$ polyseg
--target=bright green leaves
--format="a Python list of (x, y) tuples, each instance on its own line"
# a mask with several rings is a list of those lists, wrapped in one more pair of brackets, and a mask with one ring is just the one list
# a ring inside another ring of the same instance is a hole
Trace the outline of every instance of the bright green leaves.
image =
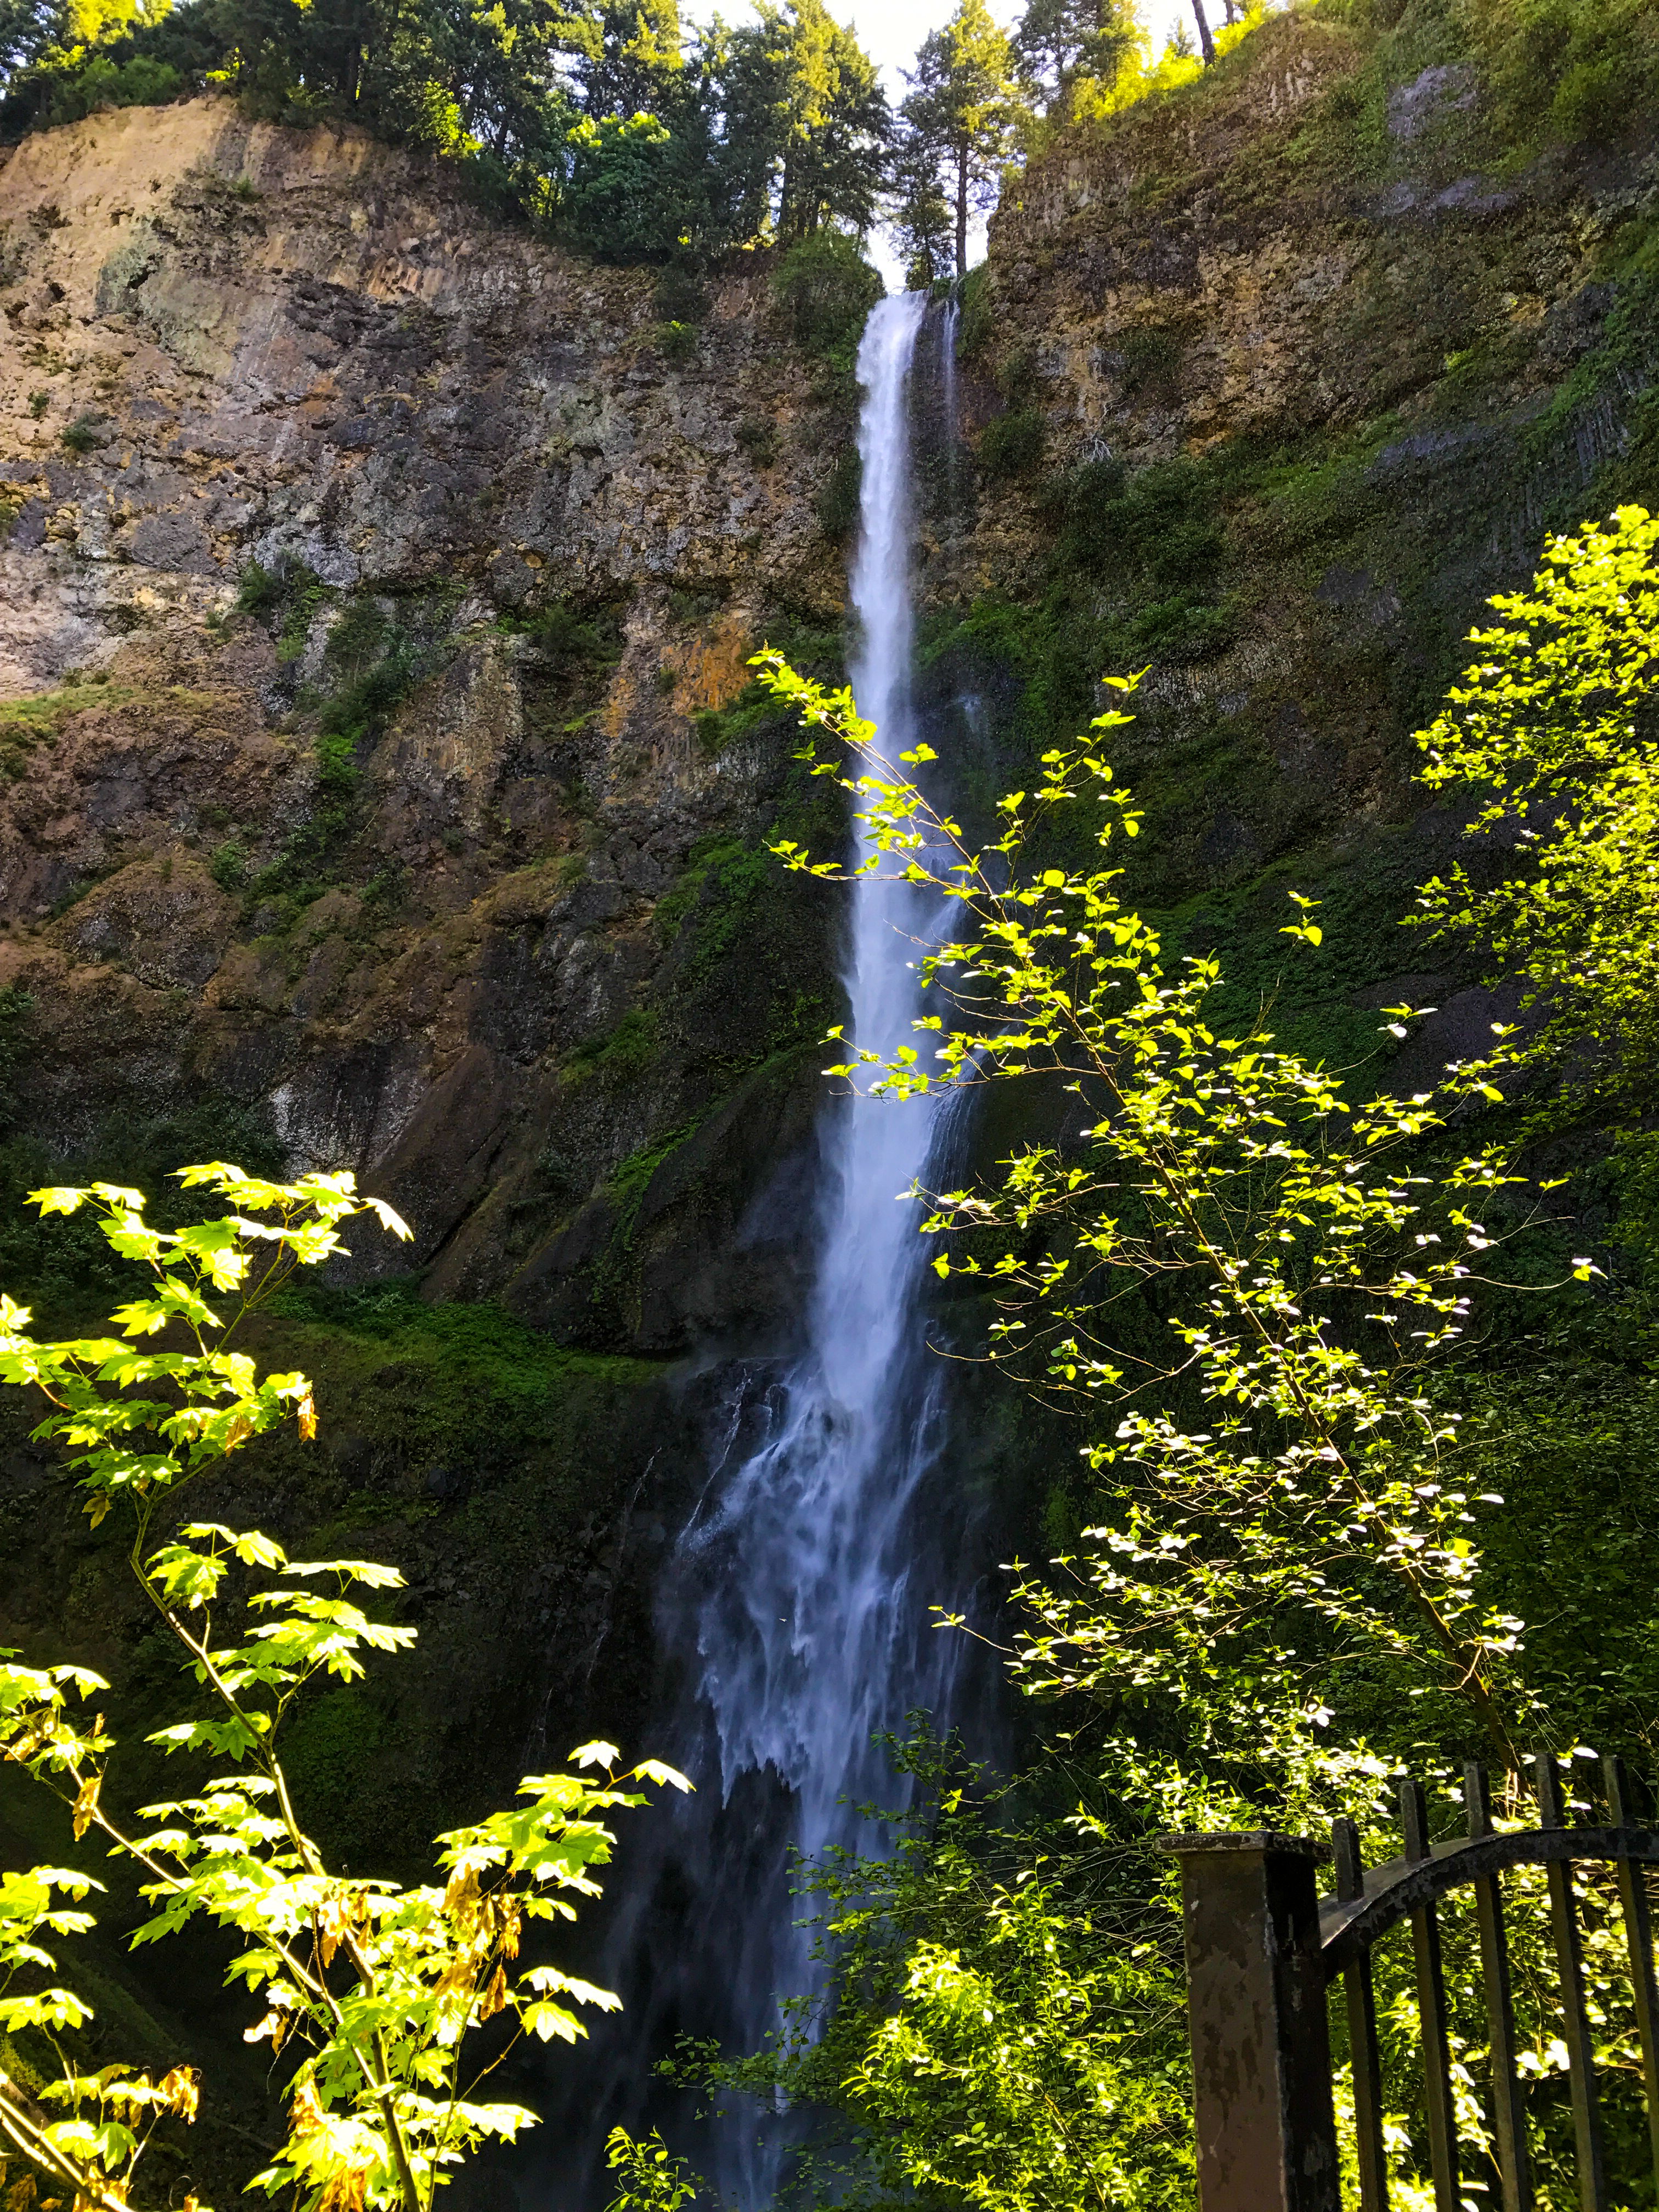
[[(1084, 742), (1046, 753), (1037, 788), (1003, 798), (993, 842), (979, 851), (889, 766), (848, 699), (805, 683), (769, 657), (771, 686), (839, 746), (870, 866), (927, 886), (948, 914), (920, 977), (948, 1012), (927, 1018), (937, 1042), (931, 1068), (909, 1047), (879, 1060), (856, 1044), (836, 1072), (874, 1095), (1030, 1077), (1072, 1095), (1079, 1126), (1063, 1145), (1028, 1146), (972, 1188), (932, 1194), (921, 1226), (940, 1241), (936, 1272), (976, 1276), (996, 1301), (991, 1355), (1091, 1424), (1090, 1464), (1109, 1508), (1059, 1585), (1028, 1574), (1018, 1589), (1030, 1621), (1012, 1663), (1028, 1689), (1114, 1701), (1129, 1689), (1170, 1715), (1196, 1715), (1257, 1770), (1268, 1741), (1305, 1775), (1323, 1723), (1300, 1698), (1269, 1729), (1261, 1717), (1284, 1695), (1285, 1623), (1297, 1622), (1310, 1644), (1388, 1666), (1483, 1734), (1499, 1759), (1514, 1759), (1513, 1626), (1488, 1615), (1474, 1554), (1438, 1471), (1456, 1425), (1429, 1405), (1421, 1376), (1466, 1330), (1485, 1255), (1501, 1240), (1472, 1209), (1514, 1179), (1498, 1152), (1453, 1153), (1432, 1175), (1417, 1164), (1449, 1100), (1494, 1091), (1482, 1065), (1452, 1070), (1441, 1094), (1350, 1103), (1339, 1074), (1281, 1046), (1267, 1027), (1221, 1036), (1210, 1012), (1223, 978), (1212, 958), (1167, 961), (1158, 937), (1121, 898), (1119, 872), (1026, 863), (1028, 839), (1048, 810), (1085, 802), (1101, 810), (1101, 847), (1138, 818), (1097, 739), (1129, 719), (1114, 707)], [(1318, 948), (1316, 900), (1295, 891), (1287, 936)]]
[[(510, 2140), (534, 2115), (472, 2096), (463, 2051), (473, 2030), (507, 2014), (511, 2034), (573, 2041), (585, 2033), (580, 2008), (614, 2009), (616, 1997), (545, 1961), (516, 1966), (526, 1923), (574, 1917), (573, 1899), (593, 1897), (615, 1843), (609, 1816), (646, 1802), (641, 1785), (690, 1786), (656, 1761), (620, 1773), (614, 1747), (588, 1743), (573, 1755), (579, 1771), (528, 1777), (514, 1807), (438, 1839), (442, 1889), (333, 1875), (302, 1826), (277, 1753), (282, 1726), (295, 1699), (319, 1676), (360, 1680), (369, 1655), (407, 1649), (414, 1631), (369, 1617), (358, 1595), (403, 1587), (396, 1568), (362, 1559), (295, 1560), (266, 1534), (214, 1522), (188, 1522), (146, 1557), (143, 1540), (155, 1503), (291, 1418), (307, 1439), (317, 1428), (310, 1383), (301, 1373), (267, 1374), (226, 1339), (291, 1271), (340, 1250), (338, 1224), (363, 1211), (406, 1237), (398, 1218), (342, 1173), (276, 1185), (218, 1162), (182, 1171), (186, 1186), (210, 1186), (234, 1210), (173, 1233), (147, 1227), (143, 1194), (106, 1184), (33, 1194), (46, 1214), (94, 1210), (113, 1249), (151, 1269), (152, 1290), (113, 1316), (122, 1335), (45, 1343), (28, 1335), (28, 1312), (0, 1295), (0, 1380), (39, 1388), (52, 1409), (35, 1433), (67, 1446), (94, 1523), (123, 1499), (134, 1508), (133, 1567), (208, 1705), (151, 1734), (151, 1743), (233, 1763), (192, 1796), (146, 1807), (147, 1833), (126, 1834), (102, 1802), (112, 1737), (70, 1711), (108, 1686), (84, 1668), (27, 1668), (0, 1651), (0, 1756), (51, 1786), (70, 1808), (77, 1838), (91, 1830), (142, 1868), (151, 1915), (131, 1940), (150, 1944), (203, 1918), (247, 1939), (230, 1970), (265, 2006), (246, 2039), (306, 2053), (287, 2080), (289, 2124), (283, 2147), (252, 2185), (294, 2197), (300, 2212), (371, 2207), (428, 2212), (443, 2172), (490, 2136)], [(178, 2069), (156, 2081), (116, 2067), (85, 2076), (69, 2067), (45, 2094), (72, 2111), (47, 2122), (0, 2076), (0, 2132), (86, 2205), (118, 2212), (149, 2128), (162, 2113), (194, 2116), (195, 2076)], [(88, 1887), (85, 1877), (41, 1869), (0, 1877), (0, 2028), (79, 2026), (88, 2008), (69, 1990), (10, 1989), (18, 1969), (52, 1970), (37, 1935), (88, 1924), (61, 1901)], [(222, 1315), (206, 1293), (234, 1295)]]
[[(312, 1175), (289, 1185), (250, 1177), (228, 1163), (208, 1163), (179, 1171), (186, 1188), (210, 1187), (236, 1211), (173, 1232), (151, 1230), (144, 1221), (144, 1194), (111, 1184), (41, 1188), (30, 1195), (45, 1216), (93, 1209), (112, 1249), (150, 1268), (150, 1294), (125, 1302), (112, 1317), (123, 1336), (39, 1343), (27, 1334), (28, 1311), (0, 1295), (0, 1381), (36, 1385), (54, 1407), (34, 1433), (82, 1449), (74, 1461), (94, 1526), (123, 1495), (137, 1506), (141, 1534), (158, 1493), (173, 1489), (290, 1417), (307, 1437), (316, 1426), (310, 1383), (299, 1373), (258, 1377), (249, 1357), (225, 1348), (230, 1333), (300, 1266), (317, 1264), (342, 1249), (337, 1224), (354, 1214), (371, 1212), (386, 1230), (406, 1239), (408, 1228), (383, 1201), (358, 1194), (351, 1174)], [(170, 1336), (168, 1349), (141, 1353), (131, 1340)], [(234, 1293), (240, 1303), (222, 1314), (207, 1291)], [(161, 1383), (166, 1396), (129, 1395)]]
[(1301, 912), (1301, 920), (1281, 929), (1280, 934), (1298, 939), (1316, 948), (1322, 943), (1322, 930), (1310, 921), (1310, 913), (1320, 902), (1295, 891), (1291, 891), (1287, 895)]
[[(199, 2097), (194, 2070), (175, 2068), (157, 2080), (113, 2063), (88, 2075), (65, 2060), (60, 2077), (40, 2084), (38, 2102), (6, 2073), (0, 2071), (0, 2141), (55, 2182), (75, 2190), (76, 2203), (116, 2212), (127, 2203), (131, 2176), (155, 2122), (169, 2114), (193, 2120)], [(59, 2033), (85, 2028), (93, 2009), (74, 1991), (41, 1980), (56, 1970), (56, 1960), (37, 1939), (43, 1934), (76, 1936), (94, 1926), (93, 1916), (68, 1905), (103, 1887), (78, 1870), (39, 1866), (24, 1872), (0, 1873), (0, 2035), (33, 2031), (38, 2048), (54, 2047)], [(43, 1676), (35, 1678), (41, 1708), (54, 1710), (56, 1688)], [(8, 1668), (14, 1705), (27, 1671)], [(15, 2189), (9, 2201), (21, 2205), (33, 2199), (26, 2180), (27, 2196)], [(69, 2106), (69, 2118), (52, 2120), (44, 2108)]]
[(1144, 2063), (1146, 2013), (1180, 2002), (1178, 1986), (1148, 1954), (1089, 1946), (1044, 1883), (1034, 1881), (992, 1890), (969, 1944), (921, 1939), (909, 1950), (896, 2003), (870, 2034), (844, 2087), (855, 2107), (890, 2129), (906, 2179), (917, 2191), (996, 2212), (1055, 2212), (1059, 2206), (1140, 2204), (1190, 2189), (1182, 2080)]
[(1494, 1025), (1492, 1050), (1470, 1064), (1467, 1078), (1495, 1100), (1492, 1073), (1509, 1065), (1544, 1072), (1553, 1094), (1644, 1101), (1659, 1029), (1659, 754), (1647, 717), (1659, 683), (1659, 519), (1627, 506), (1601, 525), (1550, 542), (1529, 592), (1500, 595), (1490, 603), (1504, 621), (1469, 637), (1481, 657), (1449, 695), (1447, 712), (1417, 738), (1427, 757), (1420, 778), (1432, 787), (1454, 789), (1470, 816), (1467, 835), (1482, 860), (1478, 882), (1461, 863), (1422, 887), (1415, 921), (1438, 936), (1471, 934), (1488, 956), (1493, 981), (1523, 981), (1524, 1028)]

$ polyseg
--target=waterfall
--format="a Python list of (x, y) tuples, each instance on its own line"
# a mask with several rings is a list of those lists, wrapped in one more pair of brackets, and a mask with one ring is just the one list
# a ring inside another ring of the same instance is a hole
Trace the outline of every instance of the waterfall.
[[(934, 1589), (916, 1589), (915, 1498), (933, 1456), (937, 1415), (917, 1340), (917, 1288), (924, 1256), (914, 1209), (896, 1201), (926, 1165), (935, 1118), (925, 1104), (875, 1101), (831, 1109), (827, 1207), (805, 1349), (775, 1394), (767, 1433), (724, 1486), (708, 1521), (687, 1532), (690, 1548), (726, 1554), (726, 1571), (707, 1580), (696, 1626), (701, 1686), (719, 1748), (719, 1787), (729, 1802), (744, 1776), (768, 1772), (789, 1793), (789, 1842), (808, 1855), (859, 1840), (857, 1806), (896, 1788), (871, 1735), (942, 1696), (946, 1655), (926, 1616)], [(861, 530), (850, 589), (861, 639), (852, 676), (860, 712), (877, 723), (890, 756), (905, 740), (912, 635), (907, 383), (925, 302), (902, 294), (876, 304), (860, 345)], [(865, 877), (853, 886), (846, 982), (854, 1040), (884, 1052), (911, 1041), (917, 986), (908, 957), (913, 893)], [(744, 1900), (745, 1923), (732, 1962), (739, 2035), (752, 2049), (777, 2022), (776, 1996), (811, 1990), (817, 1972), (780, 1850), (772, 1880)], [(751, 2143), (745, 2130), (719, 2160), (714, 2179), (748, 2212), (775, 2186), (783, 2143)]]
[[(901, 1200), (945, 1130), (929, 1101), (829, 1100), (820, 1122), (823, 1196), (816, 1224), (816, 1274), (799, 1352), (771, 1370), (740, 1366), (726, 1386), (703, 1491), (665, 1574), (658, 1613), (661, 1645), (685, 1670), (674, 1741), (655, 1745), (695, 1778), (696, 1796), (659, 1812), (655, 1861), (633, 1855), (605, 1978), (626, 1990), (629, 2055), (586, 2112), (662, 2124), (668, 2139), (700, 2165), (732, 2212), (763, 2212), (781, 2185), (799, 2127), (787, 2112), (738, 2112), (716, 2123), (640, 2087), (651, 2052), (681, 2031), (752, 2051), (779, 2029), (779, 1999), (814, 1993), (823, 1978), (792, 1887), (793, 1854), (880, 1847), (858, 1808), (903, 1796), (872, 1734), (902, 1728), (909, 1711), (946, 1707), (960, 1640), (935, 1632), (929, 1606), (960, 1597), (958, 1544), (968, 1516), (929, 1504), (928, 1480), (942, 1474), (942, 1365), (921, 1342), (921, 1278), (927, 1257), (915, 1208)], [(907, 741), (913, 632), (908, 386), (925, 301), (901, 294), (875, 305), (860, 345), (861, 528), (850, 585), (860, 637), (852, 672), (856, 700), (891, 757)], [(852, 885), (844, 979), (854, 1039), (884, 1053), (911, 1040), (918, 992), (910, 939), (927, 921), (911, 890), (870, 878)]]

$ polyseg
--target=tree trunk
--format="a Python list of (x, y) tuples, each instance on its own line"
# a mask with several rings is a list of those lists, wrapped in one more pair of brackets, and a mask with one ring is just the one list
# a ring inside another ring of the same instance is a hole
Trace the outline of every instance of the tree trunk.
[(1213, 64), (1216, 58), (1213, 39), (1207, 21), (1203, 0), (1192, 0), (1198, 28), (1204, 62), (1206, 66)]
[(956, 200), (956, 266), (958, 280), (967, 273), (967, 241), (968, 224), (969, 149), (965, 142), (958, 149)]

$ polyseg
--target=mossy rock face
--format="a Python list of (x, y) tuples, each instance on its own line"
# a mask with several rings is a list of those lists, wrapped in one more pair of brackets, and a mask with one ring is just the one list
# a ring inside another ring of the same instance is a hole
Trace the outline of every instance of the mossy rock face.
[(994, 413), (1014, 386), (1045, 424), (1042, 469), (1026, 480), (982, 469), (974, 524), (928, 572), (933, 603), (924, 635), (939, 690), (977, 693), (993, 721), (963, 746), (987, 781), (1024, 786), (1042, 749), (1074, 735), (1103, 702), (1099, 677), (1146, 669), (1133, 727), (1109, 742), (1151, 811), (1130, 877), (1141, 896), (1176, 904), (1421, 809), (1411, 791), (1413, 728), (1431, 718), (1486, 596), (1529, 574), (1548, 529), (1571, 527), (1620, 499), (1659, 500), (1659, 236), (1648, 213), (1659, 167), (1651, 132), (1633, 116), (1580, 126), (1573, 104), (1616, 49), (1637, 82), (1653, 63), (1643, 10), (1564, 5), (1556, 50), (1516, 63), (1526, 40), (1509, 14), (1415, 1), (1395, 9), (1294, 9), (1254, 32), (1197, 85), (1057, 134), (993, 220), (989, 260), (964, 308), (966, 423)]

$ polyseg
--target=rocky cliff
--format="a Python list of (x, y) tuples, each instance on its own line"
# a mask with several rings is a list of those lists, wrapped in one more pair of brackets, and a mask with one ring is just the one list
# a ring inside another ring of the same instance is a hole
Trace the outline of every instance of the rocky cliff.
[[(788, 745), (720, 719), (750, 682), (745, 659), (769, 634), (834, 655), (842, 563), (815, 511), (845, 428), (752, 266), (665, 314), (654, 274), (578, 265), (482, 218), (428, 167), (357, 138), (250, 126), (211, 99), (104, 116), (24, 142), (0, 169), (0, 478), (6, 489), (0, 750), (10, 783), (0, 845), (0, 984), (32, 1000), (23, 1118), (61, 1150), (195, 1096), (264, 1113), (289, 1158), (356, 1164), (407, 1206), (434, 1296), (499, 1292), (585, 1336), (663, 1352), (758, 1310), (732, 1262), (757, 1170), (744, 1130), (792, 1126), (787, 1058), (829, 1003), (821, 915), (794, 902), (737, 948), (732, 908), (767, 900), (751, 859), (782, 801)], [(676, 1245), (672, 1261), (595, 1288), (620, 1209), (582, 1204), (653, 1141), (702, 1137), (642, 1210), (638, 1163), (623, 1178), (634, 1246)]]
[[(265, 1323), (264, 1350), (318, 1376), (322, 1442), (274, 1455), (213, 1506), (305, 1548), (340, 1540), (401, 1566), (420, 1644), (397, 1677), (322, 1699), (292, 1747), (319, 1828), (351, 1863), (424, 1864), (426, 1838), (595, 1732), (637, 1743), (653, 1666), (648, 1590), (670, 1527), (702, 1468), (700, 1384), (665, 1379), (671, 1354), (765, 1349), (788, 1333), (801, 1268), (821, 1034), (835, 1007), (833, 904), (772, 869), (764, 834), (815, 818), (788, 730), (750, 695), (747, 657), (769, 636), (825, 671), (839, 670), (842, 549), (819, 514), (850, 436), (845, 368), (802, 348), (760, 256), (702, 286), (574, 262), (481, 216), (431, 167), (356, 137), (248, 126), (224, 100), (96, 116), (0, 156), (0, 1277), (50, 1322), (106, 1311), (113, 1277), (92, 1243), (18, 1225), (30, 1185), (94, 1172), (152, 1190), (186, 1157), (353, 1167), (415, 1223), (414, 1251), (359, 1239), (351, 1276)], [(0, 1442), (0, 1644), (100, 1664), (118, 1684), (129, 1747), (176, 1697), (111, 1523), (92, 1533), (13, 1403)], [(137, 1905), (118, 1892), (88, 1966), (112, 2051), (208, 2059), (225, 2093), (191, 2150), (198, 2186), (229, 2187), (260, 2106), (208, 1956), (186, 1969), (187, 2007), (119, 1948)], [(73, 1849), (16, 1790), (0, 1800), (7, 1864)], [(123, 1787), (136, 1800), (173, 1783), (135, 1747)]]
[(935, 655), (981, 672), (979, 690), (1006, 697), (1017, 743), (1073, 723), (1102, 669), (1149, 668), (1128, 763), (1155, 810), (1143, 881), (1170, 902), (1235, 891), (1279, 863), (1318, 870), (1340, 852), (1353, 865), (1422, 811), (1410, 787), (1412, 727), (1431, 717), (1483, 597), (1530, 574), (1546, 532), (1659, 488), (1659, 316), (1652, 263), (1659, 176), (1652, 128), (1576, 145), (1520, 137), (1498, 113), (1462, 9), (1372, 9), (1398, 27), (1364, 31), (1324, 8), (1273, 19), (1187, 93), (1064, 131), (1006, 194), (963, 310), (964, 425), (977, 450), (977, 507), (954, 526), (934, 513)]

